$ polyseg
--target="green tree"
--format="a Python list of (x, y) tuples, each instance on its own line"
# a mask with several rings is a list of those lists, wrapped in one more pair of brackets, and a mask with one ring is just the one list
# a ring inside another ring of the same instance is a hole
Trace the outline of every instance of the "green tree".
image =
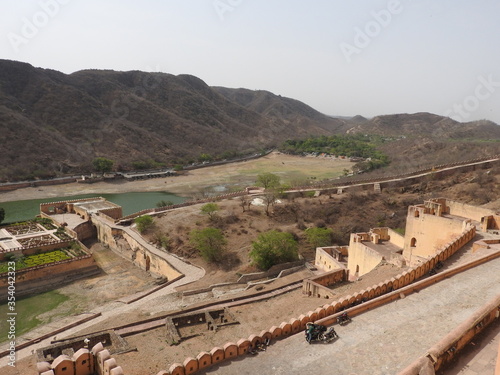
[(174, 203), (172, 201), (168, 200), (162, 200), (156, 203), (156, 205), (157, 208), (160, 208), (173, 205)]
[(138, 232), (143, 233), (149, 229), (153, 226), (153, 217), (149, 215), (144, 215), (138, 217), (134, 219), (134, 221), (137, 226)]
[(266, 189), (275, 189), (279, 187), (280, 183), (280, 177), (272, 173), (266, 172), (268, 173), (258, 174), (256, 184), (265, 188)]
[(0, 224), (5, 218), (5, 212), (4, 208), (1, 208), (0, 206)]
[(249, 255), (253, 262), (259, 269), (266, 270), (277, 264), (298, 260), (298, 244), (290, 233), (280, 232), (273, 230), (260, 234), (257, 241), (252, 242), (252, 249), (249, 254)]
[(216, 220), (217, 216), (217, 211), (219, 210), (219, 206), (215, 203), (207, 203), (201, 207), (201, 212), (206, 215), (208, 215), (210, 220), (212, 221)]
[(314, 248), (327, 246), (331, 245), (331, 239), (333, 231), (329, 228), (313, 227), (315, 228), (307, 228), (305, 231), (307, 239), (310, 245)]
[(103, 173), (111, 171), (112, 167), (113, 167), (114, 161), (103, 157), (98, 157), (94, 159), (92, 163), (94, 170), (98, 172)]
[(211, 227), (209, 227), (204, 229), (191, 231), (190, 236), (190, 243), (198, 250), (203, 259), (210, 262), (218, 262), (222, 260), (226, 249), (227, 242), (221, 230)]

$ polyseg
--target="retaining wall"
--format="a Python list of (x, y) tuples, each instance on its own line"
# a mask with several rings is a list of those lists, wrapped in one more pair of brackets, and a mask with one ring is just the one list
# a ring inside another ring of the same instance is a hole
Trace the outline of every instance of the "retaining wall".
[[(17, 270), (15, 272), (15, 288), (16, 296), (20, 297), (49, 290), (66, 283), (101, 272), (91, 254), (88, 254), (83, 256), (43, 265)], [(9, 283), (9, 272), (0, 274), (0, 302), (6, 301), (8, 294), (7, 294)]]
[(277, 276), (283, 271), (287, 269), (298, 267), (304, 265), (304, 261), (298, 261), (294, 262), (290, 262), (277, 265), (273, 266), (268, 271), (246, 274), (242, 275), (236, 282), (244, 284), (254, 280), (257, 280), (267, 278), (272, 278)]

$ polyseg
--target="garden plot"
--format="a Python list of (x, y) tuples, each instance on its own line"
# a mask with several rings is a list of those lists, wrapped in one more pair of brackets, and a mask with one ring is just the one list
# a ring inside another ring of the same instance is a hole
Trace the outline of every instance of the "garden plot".
[(21, 236), (33, 234), (43, 232), (46, 230), (42, 227), (35, 223), (25, 223), (23, 224), (10, 226), (3, 229), (6, 231), (12, 236), (20, 237)]
[[(18, 270), (25, 268), (33, 267), (65, 260), (73, 258), (67, 254), (66, 251), (61, 250), (57, 250), (49, 252), (31, 255), (22, 257), (15, 261), (15, 269)], [(0, 265), (0, 273), (7, 272), (7, 262), (2, 262)]]

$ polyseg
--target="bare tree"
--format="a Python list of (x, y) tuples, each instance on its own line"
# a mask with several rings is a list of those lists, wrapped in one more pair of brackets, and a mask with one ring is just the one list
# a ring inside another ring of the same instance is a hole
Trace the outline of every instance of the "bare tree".
[(248, 208), (250, 206), (249, 199), (247, 195), (241, 195), (239, 199), (239, 204), (242, 208), (243, 212), (245, 212), (245, 208), (248, 204)]
[(267, 216), (270, 216), (269, 209), (269, 207), (275, 203), (277, 199), (277, 195), (275, 191), (268, 191), (264, 196), (264, 201), (266, 205), (266, 209), (265, 211)]

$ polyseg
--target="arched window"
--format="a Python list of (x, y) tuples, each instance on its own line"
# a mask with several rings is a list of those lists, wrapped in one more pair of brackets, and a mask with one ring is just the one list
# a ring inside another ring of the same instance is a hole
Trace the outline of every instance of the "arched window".
[(410, 245), (410, 247), (416, 247), (416, 242), (417, 242), (416, 238), (412, 237), (414, 238), (411, 238)]

